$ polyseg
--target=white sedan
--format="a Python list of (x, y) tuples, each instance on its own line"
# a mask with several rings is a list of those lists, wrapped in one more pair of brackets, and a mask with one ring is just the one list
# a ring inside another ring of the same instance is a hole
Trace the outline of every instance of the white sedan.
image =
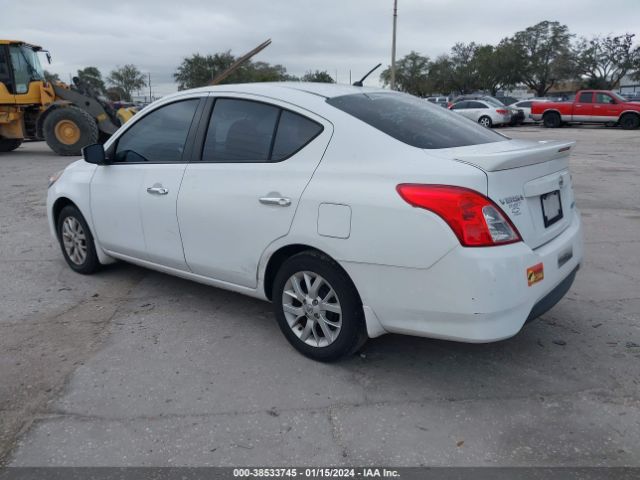
[(531, 107), (533, 102), (544, 102), (549, 101), (546, 99), (530, 99), (526, 100), (521, 100), (511, 105), (518, 109), (522, 110), (525, 116), (523, 123), (537, 123), (531, 116)]
[(313, 359), (330, 361), (356, 351), (366, 339), (390, 332), (470, 342), (492, 342), (513, 336), (529, 321), (552, 307), (569, 289), (583, 256), (580, 216), (575, 206), (568, 165), (572, 142), (511, 140), (447, 110), (412, 96), (380, 89), (305, 83), (222, 85), (177, 93), (153, 103), (127, 123), (105, 144), (86, 147), (82, 158), (51, 177), (47, 201), (49, 225), (70, 268), (86, 275), (117, 259), (272, 302), (280, 328), (293, 347)]
[(511, 112), (508, 107), (489, 100), (462, 100), (451, 105), (449, 109), (458, 113), (467, 118), (476, 122), (485, 127), (489, 128), (495, 126), (506, 125), (511, 122)]

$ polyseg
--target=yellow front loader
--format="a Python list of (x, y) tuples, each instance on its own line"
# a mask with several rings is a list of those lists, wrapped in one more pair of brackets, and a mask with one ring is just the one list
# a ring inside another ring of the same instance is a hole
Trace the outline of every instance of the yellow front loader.
[(50, 60), (49, 53), (38, 46), (19, 41), (0, 40), (0, 153), (15, 150), (26, 139), (44, 139), (52, 150), (61, 155), (80, 155), (82, 147), (105, 140), (135, 113), (135, 109), (127, 108), (114, 109), (98, 94), (75, 78), (72, 87), (58, 81), (55, 85), (46, 81), (38, 56), (39, 52), (44, 52)]

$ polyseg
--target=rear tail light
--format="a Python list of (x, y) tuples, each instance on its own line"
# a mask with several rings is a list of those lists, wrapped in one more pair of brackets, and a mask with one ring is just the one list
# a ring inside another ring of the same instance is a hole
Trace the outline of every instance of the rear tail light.
[(410, 184), (401, 184), (396, 187), (399, 194), (406, 202), (415, 207), (421, 208), (434, 212), (446, 222), (456, 235), (463, 246), (470, 247), (482, 247), (508, 244), (521, 241), (520, 235), (515, 227), (504, 213), (495, 203), (485, 196), (473, 190), (461, 187), (442, 185)]
[(496, 111), (498, 114), (505, 115), (508, 113), (508, 110), (504, 109), (497, 109)]

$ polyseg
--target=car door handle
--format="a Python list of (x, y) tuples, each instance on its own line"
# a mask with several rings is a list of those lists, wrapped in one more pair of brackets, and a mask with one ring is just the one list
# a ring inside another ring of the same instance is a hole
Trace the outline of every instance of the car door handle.
[(284, 197), (268, 196), (266, 197), (261, 197), (259, 200), (260, 203), (266, 205), (272, 205), (284, 207), (287, 207), (291, 205), (291, 199)]
[(154, 187), (149, 187), (146, 189), (147, 193), (155, 195), (164, 195), (168, 194), (169, 190), (168, 189), (161, 186), (152, 186)]

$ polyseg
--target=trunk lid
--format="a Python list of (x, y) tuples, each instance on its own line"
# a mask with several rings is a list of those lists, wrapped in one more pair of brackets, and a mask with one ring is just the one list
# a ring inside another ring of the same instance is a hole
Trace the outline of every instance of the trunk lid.
[(439, 150), (429, 152), (454, 160), (472, 165), (484, 171), (487, 177), (487, 196), (501, 208), (517, 228), (526, 244), (534, 249), (550, 241), (564, 231), (571, 223), (575, 210), (574, 196), (568, 166), (568, 157), (576, 142), (550, 141), (510, 140), (501, 142)]

